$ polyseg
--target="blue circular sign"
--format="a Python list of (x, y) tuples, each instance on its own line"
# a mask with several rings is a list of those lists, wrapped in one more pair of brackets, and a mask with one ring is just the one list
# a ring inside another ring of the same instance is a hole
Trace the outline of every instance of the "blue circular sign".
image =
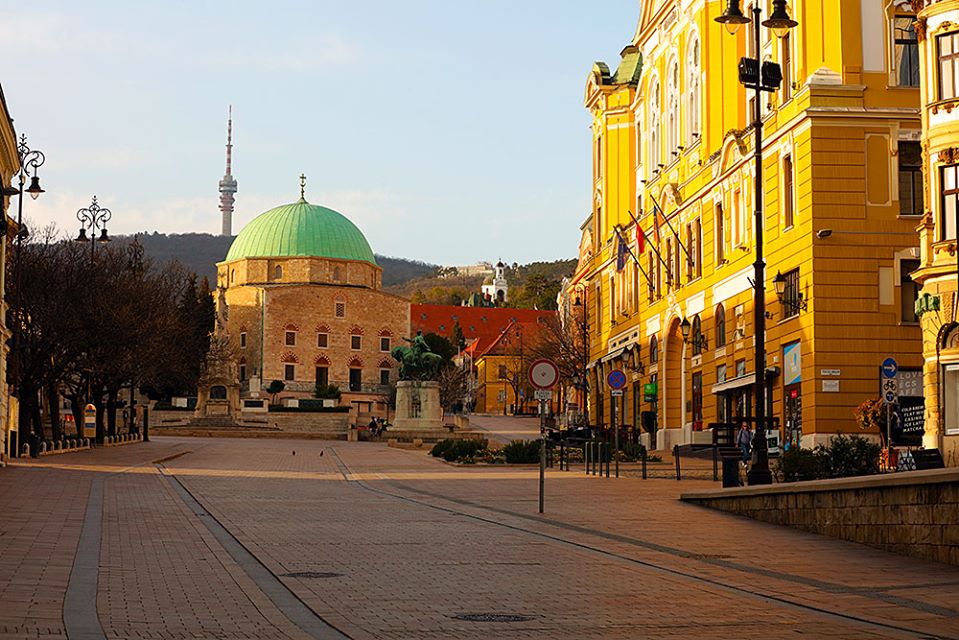
[(617, 390), (624, 388), (627, 381), (624, 372), (620, 370), (613, 370), (608, 374), (607, 379), (608, 386), (612, 389)]
[(887, 357), (882, 364), (881, 369), (883, 377), (888, 378), (895, 378), (898, 373), (898, 365), (895, 359), (891, 357)]

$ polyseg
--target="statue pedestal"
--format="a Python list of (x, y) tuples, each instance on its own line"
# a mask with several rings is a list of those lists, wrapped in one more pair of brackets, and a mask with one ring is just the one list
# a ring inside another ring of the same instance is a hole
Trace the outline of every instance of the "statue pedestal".
[(440, 402), (439, 383), (432, 381), (413, 381), (407, 380), (397, 382), (396, 411), (392, 428), (398, 430), (430, 430), (443, 429), (443, 412)]

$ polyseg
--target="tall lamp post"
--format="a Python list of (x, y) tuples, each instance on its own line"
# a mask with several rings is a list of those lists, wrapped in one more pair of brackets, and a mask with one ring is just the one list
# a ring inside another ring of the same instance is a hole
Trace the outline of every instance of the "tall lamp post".
[(763, 231), (764, 225), (762, 179), (762, 93), (777, 91), (782, 81), (782, 71), (778, 64), (766, 61), (760, 65), (759, 57), (761, 49), (761, 26), (768, 28), (778, 37), (782, 37), (799, 23), (791, 19), (786, 8), (786, 0), (773, 0), (773, 12), (767, 20), (760, 22), (762, 11), (757, 2), (752, 11), (752, 18), (743, 14), (739, 0), (728, 0), (727, 9), (714, 20), (724, 25), (730, 34), (735, 34), (742, 25), (752, 23), (753, 48), (757, 58), (743, 57), (739, 63), (739, 79), (742, 84), (755, 92), (755, 99), (753, 119), (755, 173), (755, 253), (753, 285), (754, 289), (755, 389), (754, 393), (756, 425), (752, 462), (748, 475), (749, 485), (771, 484), (772, 478), (768, 461), (768, 449), (766, 435), (765, 376), (765, 299), (763, 243)]
[(589, 425), (588, 402), (588, 367), (589, 351), (587, 307), (585, 302), (586, 286), (576, 288), (583, 291), (583, 299), (577, 293), (572, 306), (582, 309), (582, 321), (581, 321), (583, 357), (582, 358), (582, 370), (581, 385), (583, 396), (582, 411), (587, 428)]
[[(44, 192), (40, 185), (37, 170), (45, 163), (45, 156), (41, 151), (28, 148), (26, 134), (21, 134), (17, 149), (20, 166), (17, 176), (19, 181), (17, 187), (3, 186), (3, 195), (9, 197), (18, 196), (17, 231), (15, 242), (16, 259), (14, 276), (16, 291), (13, 314), (14, 321), (12, 347), (13, 381), (15, 392), (19, 400), (22, 384), (21, 342), (23, 329), (22, 298), (22, 242), (28, 234), (23, 225), (23, 196), (26, 191), (34, 201)], [(5, 212), (0, 212), (0, 237), (5, 238), (8, 228), (7, 218)], [(25, 188), (27, 176), (31, 177), (29, 187)]]
[[(81, 225), (79, 233), (75, 241), (80, 242), (90, 242), (91, 252), (91, 265), (95, 260), (95, 249), (97, 242), (105, 243), (110, 241), (106, 227), (106, 223), (113, 217), (110, 209), (100, 207), (95, 194), (89, 207), (78, 209), (76, 216)], [(88, 239), (87, 235), (87, 229), (91, 231)], [(98, 229), (100, 230), (99, 239), (96, 234)]]
[[(143, 272), (144, 264), (143, 266), (144, 248), (139, 240), (139, 235), (135, 235), (133, 240), (128, 247), (128, 266), (133, 275), (139, 282)], [(128, 428), (131, 433), (134, 431), (131, 427), (136, 424), (135, 399), (136, 379), (135, 375), (131, 376), (130, 389), (130, 400), (128, 412), (129, 416)], [(145, 418), (143, 433), (143, 442), (149, 442), (148, 425)]]

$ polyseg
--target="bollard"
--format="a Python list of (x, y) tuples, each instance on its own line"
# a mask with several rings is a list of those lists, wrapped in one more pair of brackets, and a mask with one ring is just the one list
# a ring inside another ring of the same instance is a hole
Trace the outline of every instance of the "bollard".
[(675, 463), (676, 477), (677, 481), (681, 480), (680, 457), (678, 445), (674, 445), (673, 451), (674, 455)]
[(647, 452), (644, 446), (641, 456), (642, 468), (642, 479), (647, 479)]
[(718, 481), (719, 478), (718, 473), (718, 445), (714, 444), (712, 453), (713, 463), (713, 481)]

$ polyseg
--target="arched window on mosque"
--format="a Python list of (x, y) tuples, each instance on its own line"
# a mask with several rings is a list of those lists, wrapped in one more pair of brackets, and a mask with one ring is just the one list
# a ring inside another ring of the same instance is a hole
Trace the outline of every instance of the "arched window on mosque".
[(333, 280), (337, 282), (341, 281), (341, 271), (339, 266), (335, 266), (333, 270)]
[(283, 270), (281, 265), (276, 265), (274, 268), (274, 279), (278, 280), (283, 278)]

